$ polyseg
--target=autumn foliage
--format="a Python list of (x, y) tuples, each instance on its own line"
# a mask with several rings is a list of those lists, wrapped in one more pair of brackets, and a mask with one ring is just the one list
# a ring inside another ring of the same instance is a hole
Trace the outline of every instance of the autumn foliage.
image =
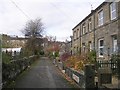
[(64, 62), (65, 61), (71, 56), (70, 54), (66, 52), (67, 53), (63, 53), (60, 58), (60, 60)]
[(59, 45), (58, 44), (55, 44), (48, 46), (47, 50), (48, 52), (59, 51), (60, 49)]
[(50, 44), (47, 48), (47, 55), (48, 53), (49, 57), (53, 57), (54, 58), (59, 56), (59, 52), (60, 48), (59, 44), (55, 43)]
[(84, 69), (84, 65), (88, 63), (90, 63), (89, 60), (88, 55), (86, 54), (82, 54), (80, 55), (75, 55), (69, 56), (66, 60), (65, 59), (63, 63), (67, 66), (65, 67), (73, 68), (74, 68), (74, 69), (79, 71)]

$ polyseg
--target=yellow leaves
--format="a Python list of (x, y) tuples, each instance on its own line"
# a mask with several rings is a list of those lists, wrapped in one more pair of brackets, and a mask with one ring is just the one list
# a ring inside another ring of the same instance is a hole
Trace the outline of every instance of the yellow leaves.
[(78, 70), (83, 70), (84, 64), (84, 62), (83, 61), (79, 61), (75, 63), (75, 68), (73, 69)]
[(86, 54), (82, 54), (80, 55), (75, 55), (68, 58), (65, 62), (65, 64), (67, 67), (74, 68), (74, 69), (80, 71), (78, 70), (83, 70), (84, 69), (84, 65), (87, 63), (89, 63), (88, 60), (89, 62), (87, 55)]

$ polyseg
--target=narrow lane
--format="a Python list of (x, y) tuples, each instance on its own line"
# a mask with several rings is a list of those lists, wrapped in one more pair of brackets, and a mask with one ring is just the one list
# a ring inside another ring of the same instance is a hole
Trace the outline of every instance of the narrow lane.
[(74, 88), (72, 84), (65, 79), (62, 74), (58, 69), (58, 68), (55, 67), (50, 60), (46, 59), (40, 59), (42, 60), (38, 60), (34, 65), (31, 66), (29, 70), (25, 71), (26, 72), (15, 81), (15, 88)]

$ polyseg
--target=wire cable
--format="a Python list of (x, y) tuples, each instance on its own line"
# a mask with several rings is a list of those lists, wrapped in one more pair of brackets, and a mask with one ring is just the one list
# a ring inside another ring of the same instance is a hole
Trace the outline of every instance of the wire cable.
[(12, 0), (10, 0), (16, 7), (24, 16), (30, 20), (31, 19), (20, 7)]
[(65, 15), (63, 16), (67, 16), (65, 17), (69, 18), (69, 21), (70, 19), (73, 23), (74, 21), (71, 16), (67, 14), (62, 10), (55, 5), (54, 3), (50, 2), (49, 2), (52, 6), (61, 12), (63, 12), (61, 13)]

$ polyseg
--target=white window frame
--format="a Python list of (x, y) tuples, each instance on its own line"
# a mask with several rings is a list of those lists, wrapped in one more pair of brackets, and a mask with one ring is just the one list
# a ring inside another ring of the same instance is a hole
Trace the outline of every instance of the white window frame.
[[(117, 19), (116, 18), (116, 3), (114, 2), (113, 1), (110, 5), (110, 16), (111, 20)], [(114, 15), (115, 15), (115, 16), (114, 17)]]
[(84, 23), (82, 29), (83, 27), (83, 36), (86, 32), (86, 27)]
[[(103, 49), (104, 50), (104, 39), (99, 39), (98, 42), (99, 53), (99, 57), (103, 57), (104, 53), (104, 51), (103, 52), (102, 51), (103, 55), (101, 55), (101, 50), (99, 49)], [(103, 46), (100, 45), (100, 41), (103, 41)]]
[[(112, 20), (116, 19), (116, 15), (117, 17), (116, 12), (116, 4), (117, 3), (113, 2), (110, 4), (110, 16), (111, 20)], [(114, 17), (114, 15), (115, 15), (115, 16)]]
[(92, 31), (92, 26), (91, 17), (88, 21), (88, 31)]
[(85, 51), (85, 43), (82, 43), (82, 47), (84, 53)]
[(74, 39), (76, 39), (76, 31), (74, 31)]
[(118, 46), (117, 45), (117, 38), (115, 37), (113, 37), (113, 53), (117, 53)]
[(89, 21), (89, 31), (92, 31), (92, 23), (93, 22)]
[(117, 39), (114, 39), (113, 43), (114, 47), (113, 45), (114, 49), (113, 47), (114, 52), (117, 52)]
[(103, 25), (104, 21), (104, 18), (103, 11), (102, 9), (99, 13), (98, 11), (98, 26), (99, 26)]
[(82, 34), (82, 31), (80, 27), (79, 32), (79, 36), (83, 35)]
[(79, 33), (79, 29), (77, 29), (77, 35), (78, 39), (80, 34)]
[(89, 48), (91, 52), (92, 50), (92, 42), (89, 42)]

